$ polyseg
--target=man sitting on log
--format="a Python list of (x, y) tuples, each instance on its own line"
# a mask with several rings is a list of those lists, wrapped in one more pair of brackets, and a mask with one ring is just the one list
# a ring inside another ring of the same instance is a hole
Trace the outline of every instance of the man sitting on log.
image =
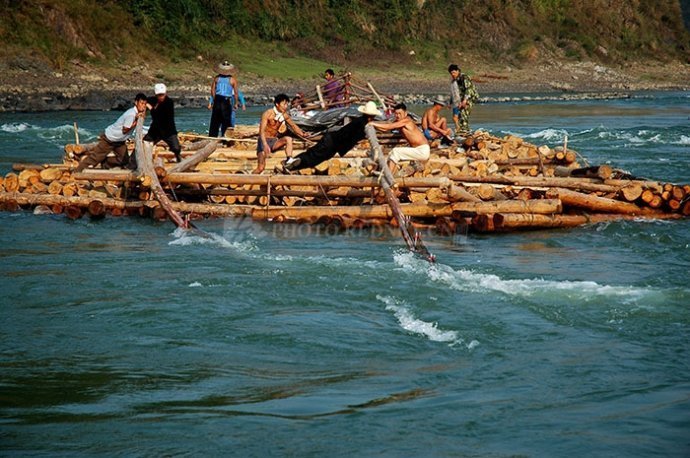
[(410, 161), (425, 161), (429, 159), (430, 151), (429, 143), (413, 119), (408, 116), (406, 104), (402, 103), (398, 103), (394, 108), (396, 120), (390, 123), (374, 122), (371, 124), (377, 129), (386, 131), (399, 130), (403, 136), (410, 145), (410, 147), (396, 147), (392, 149), (388, 157), (388, 166), (392, 174), (396, 172), (398, 162), (405, 160)]
[(288, 158), (292, 157), (292, 136), (285, 135), (288, 124), (293, 132), (299, 136), (306, 139), (308, 136), (291, 118), (288, 112), (289, 98), (286, 94), (278, 94), (274, 99), (274, 106), (263, 113), (261, 118), (259, 130), (259, 136), (257, 148), (258, 167), (251, 173), (256, 174), (262, 173), (265, 168), (266, 158), (273, 152), (285, 147)]
[[(101, 133), (97, 144), (85, 151), (86, 155), (75, 169), (76, 172), (81, 172), (86, 168), (102, 164), (102, 168), (123, 167), (129, 163), (129, 155), (127, 149), (126, 141), (135, 132), (135, 128), (140, 119), (143, 119), (146, 109), (147, 98), (145, 94), (140, 93), (135, 96), (135, 102), (134, 106), (123, 113), (114, 123), (107, 127), (103, 133)], [(115, 154), (110, 155), (111, 152)]]
[(429, 142), (441, 138), (443, 143), (452, 144), (453, 140), (452, 138), (453, 134), (452, 129), (448, 128), (446, 118), (439, 114), (440, 110), (446, 105), (445, 101), (439, 97), (433, 102), (433, 106), (426, 110), (422, 119), (422, 127), (424, 135)]
[(319, 142), (294, 158), (289, 158), (284, 165), (284, 169), (289, 172), (314, 167), (338, 154), (342, 157), (353, 148), (357, 143), (365, 138), (365, 126), (369, 123), (373, 121), (375, 117), (381, 115), (374, 102), (370, 101), (365, 105), (358, 107), (358, 111), (364, 115), (351, 120), (342, 127), (332, 132), (326, 131)]

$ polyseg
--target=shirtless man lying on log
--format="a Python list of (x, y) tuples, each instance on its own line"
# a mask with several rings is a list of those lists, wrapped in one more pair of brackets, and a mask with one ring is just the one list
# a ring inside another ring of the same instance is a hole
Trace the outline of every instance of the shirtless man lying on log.
[(263, 113), (261, 118), (259, 130), (259, 138), (257, 146), (258, 167), (251, 173), (256, 174), (262, 173), (265, 168), (266, 158), (273, 152), (285, 147), (286, 154), (290, 159), (293, 150), (292, 137), (286, 134), (287, 126), (291, 128), (294, 133), (304, 139), (308, 138), (308, 135), (293, 121), (288, 112), (289, 98), (286, 94), (278, 94), (274, 99), (274, 106)]
[(372, 101), (368, 101), (365, 105), (358, 107), (358, 111), (364, 116), (356, 117), (339, 129), (332, 132), (326, 132), (318, 143), (297, 156), (293, 158), (289, 158), (284, 165), (284, 169), (289, 172), (300, 170), (306, 168), (314, 167), (338, 154), (342, 157), (353, 148), (357, 143), (365, 138), (365, 128), (367, 124), (373, 121), (376, 116), (380, 116), (381, 112), (376, 108), (376, 104)]
[(396, 172), (398, 162), (405, 160), (410, 161), (428, 161), (430, 153), (430, 147), (426, 138), (413, 119), (408, 116), (406, 104), (402, 103), (398, 103), (394, 108), (396, 120), (390, 123), (374, 122), (371, 124), (376, 128), (384, 131), (399, 130), (403, 136), (410, 145), (410, 147), (396, 147), (392, 149), (388, 157), (388, 166), (392, 174)]

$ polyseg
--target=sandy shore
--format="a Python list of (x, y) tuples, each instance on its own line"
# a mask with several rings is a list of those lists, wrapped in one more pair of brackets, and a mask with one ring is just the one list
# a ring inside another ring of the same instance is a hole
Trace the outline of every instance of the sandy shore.
[[(624, 66), (608, 66), (592, 62), (545, 62), (519, 68), (507, 66), (477, 66), (472, 75), (484, 101), (515, 100), (521, 98), (532, 98), (536, 94), (554, 98), (628, 97), (637, 91), (690, 90), (690, 65), (678, 62), (660, 63), (637, 63)], [(70, 71), (46, 73), (43, 69), (31, 67), (10, 69), (0, 74), (0, 111), (102, 110), (119, 109), (129, 106), (134, 93), (147, 90), (157, 81), (156, 72), (145, 67), (135, 69), (134, 77), (128, 78), (116, 69), (106, 71), (75, 63)], [(378, 73), (367, 78), (382, 93), (397, 95), (402, 100), (413, 103), (425, 103), (438, 95), (448, 95), (448, 75), (442, 72), (435, 78), (420, 78), (413, 69), (402, 69), (382, 76)], [(298, 91), (312, 88), (319, 80), (285, 81), (242, 75), (242, 87), (250, 105), (266, 105), (274, 94), (281, 92), (292, 94)], [(209, 90), (209, 76), (202, 70), (191, 77), (181, 78), (169, 83), (169, 92), (181, 107), (198, 107), (205, 106)]]

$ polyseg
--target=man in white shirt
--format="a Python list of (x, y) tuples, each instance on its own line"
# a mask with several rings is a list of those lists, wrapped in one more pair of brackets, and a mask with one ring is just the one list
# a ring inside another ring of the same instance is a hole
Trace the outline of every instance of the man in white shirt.
[[(93, 147), (86, 151), (86, 155), (75, 169), (76, 172), (80, 172), (89, 167), (94, 167), (100, 164), (103, 168), (122, 167), (128, 166), (129, 158), (126, 142), (135, 131), (136, 125), (145, 116), (147, 99), (144, 93), (138, 93), (135, 98), (135, 105), (120, 116), (115, 123), (109, 125), (99, 137), (98, 143)], [(112, 151), (115, 154), (109, 156)]]

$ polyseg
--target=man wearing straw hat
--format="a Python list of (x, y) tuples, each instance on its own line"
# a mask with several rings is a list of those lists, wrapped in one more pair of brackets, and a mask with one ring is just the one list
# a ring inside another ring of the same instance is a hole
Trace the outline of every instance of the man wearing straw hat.
[(344, 126), (332, 132), (327, 131), (319, 142), (294, 158), (288, 158), (284, 166), (284, 170), (288, 172), (296, 171), (306, 168), (314, 167), (338, 154), (342, 157), (353, 148), (357, 143), (365, 138), (365, 128), (368, 123), (373, 121), (375, 117), (381, 116), (381, 112), (376, 108), (376, 104), (372, 101), (368, 101), (365, 105), (358, 107), (358, 111), (364, 115), (352, 120)]
[(211, 96), (209, 100), (208, 109), (212, 110), (209, 131), (209, 136), (213, 137), (224, 136), (226, 129), (233, 125), (232, 120), (233, 111), (237, 109), (239, 105), (239, 92), (237, 86), (237, 80), (231, 75), (235, 69), (234, 65), (225, 60), (217, 66), (217, 74), (213, 81), (211, 88)]

